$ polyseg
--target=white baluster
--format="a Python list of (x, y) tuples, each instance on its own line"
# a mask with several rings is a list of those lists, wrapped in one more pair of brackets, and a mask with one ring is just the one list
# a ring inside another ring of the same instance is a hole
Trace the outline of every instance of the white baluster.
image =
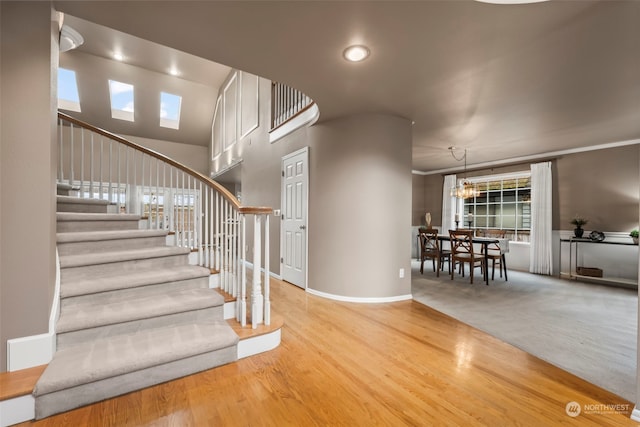
[(270, 325), (270, 276), (269, 259), (270, 255), (269, 248), (270, 248), (269, 241), (269, 216), (267, 213), (265, 216), (265, 227), (264, 225), (265, 233), (264, 242), (265, 247), (264, 276), (264, 321), (265, 325)]
[(100, 146), (99, 167), (99, 199), (104, 199), (103, 182), (103, 147), (104, 149), (103, 139), (101, 135), (100, 140)]
[(69, 185), (73, 185), (74, 179), (74, 126), (72, 122), (70, 125), (70, 140), (69, 157), (70, 167), (69, 182), (68, 180)]
[(195, 236), (196, 246), (198, 249), (198, 265), (203, 267), (205, 263), (204, 260), (202, 234), (203, 230), (202, 223), (202, 182), (198, 180), (196, 181), (197, 185), (196, 196), (196, 201), (197, 209), (196, 211), (197, 215), (195, 219), (196, 224), (195, 231), (196, 235)]
[[(222, 243), (220, 234), (221, 230), (221, 225), (220, 198), (220, 194), (216, 192), (216, 197), (215, 204), (216, 202), (215, 211), (215, 235), (216, 243), (215, 264), (216, 271), (217, 269), (220, 275), (221, 273), (220, 263), (221, 253), (220, 254)], [(220, 287), (222, 287), (222, 281), (220, 281)]]
[(89, 193), (89, 197), (92, 198), (94, 197), (94, 134), (92, 131), (91, 135), (90, 144), (90, 174)]
[(242, 265), (240, 289), (240, 297), (238, 300), (240, 304), (237, 316), (238, 320), (241, 324), (242, 328), (246, 326), (247, 307), (246, 304), (246, 269), (245, 254), (244, 249), (246, 246), (246, 216), (243, 214), (241, 214), (241, 230), (242, 254), (241, 259)]
[(253, 259), (254, 263), (253, 270), (252, 299), (252, 311), (251, 315), (252, 319), (252, 328), (256, 329), (258, 324), (263, 322), (263, 299), (260, 280), (261, 276), (260, 272), (261, 266), (261, 219), (259, 215), (254, 215), (254, 231), (253, 254)]
[(58, 134), (59, 132), (58, 141), (58, 160), (59, 164), (58, 171), (58, 182), (62, 182), (64, 178), (63, 167), (63, 153), (64, 137), (63, 135), (64, 123), (62, 119), (59, 119), (59, 125)]
[(166, 170), (168, 165), (164, 162), (163, 163), (163, 169), (162, 167), (163, 175), (162, 182), (163, 204), (163, 229), (166, 230), (168, 229), (167, 222), (168, 218), (167, 214), (168, 210), (167, 196), (166, 191)]
[(108, 198), (109, 202), (113, 202), (113, 189), (112, 168), (112, 160), (113, 155), (112, 154), (112, 150), (113, 140), (109, 139), (109, 146), (108, 165), (109, 169), (108, 176)]
[(85, 155), (84, 148), (85, 144), (84, 141), (85, 129), (81, 127), (81, 152), (80, 169), (81, 167), (80, 176), (80, 198), (84, 198), (84, 175)]
[(129, 169), (130, 165), (130, 154), (129, 156), (130, 148), (125, 146), (125, 162), (126, 174), (125, 197), (125, 209), (126, 213), (131, 213), (130, 204), (130, 196), (131, 190)]
[[(173, 185), (173, 173), (174, 169), (173, 166), (170, 166), (169, 175), (170, 176), (169, 183), (169, 195), (171, 202), (169, 213), (169, 230), (174, 233), (174, 239), (175, 237), (175, 231), (176, 229), (174, 224), (175, 218), (175, 208), (176, 204), (175, 197), (175, 193)], [(177, 237), (174, 242), (177, 246)], [(177, 181), (176, 184), (177, 187)]]
[(145, 183), (145, 154), (141, 152), (141, 189), (142, 199), (140, 202), (141, 208), (140, 213), (141, 211), (141, 215), (144, 215), (145, 210), (144, 209), (144, 203), (145, 187), (144, 189)]
[(159, 229), (160, 227), (160, 220), (159, 201), (160, 197), (159, 188), (159, 161), (160, 160), (156, 159), (156, 203), (155, 212), (156, 218), (155, 225), (155, 229)]

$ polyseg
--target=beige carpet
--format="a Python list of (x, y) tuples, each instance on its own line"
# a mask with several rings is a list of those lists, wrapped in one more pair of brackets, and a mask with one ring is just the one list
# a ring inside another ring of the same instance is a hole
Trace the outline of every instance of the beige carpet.
[(462, 278), (458, 276), (452, 281), (446, 273), (437, 278), (430, 265), (425, 264), (424, 276), (419, 273), (419, 263), (414, 261), (412, 265), (412, 293), (415, 300), (473, 326), (616, 394), (632, 402), (636, 402), (637, 321), (638, 295), (636, 290), (632, 290), (565, 280), (509, 270), (509, 282), (497, 278), (487, 286), (479, 280), (471, 286), (468, 277)]

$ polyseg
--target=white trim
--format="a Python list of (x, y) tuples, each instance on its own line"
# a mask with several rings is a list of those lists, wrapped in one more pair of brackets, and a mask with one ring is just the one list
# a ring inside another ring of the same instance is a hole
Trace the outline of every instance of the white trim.
[[(218, 142), (220, 149), (216, 154), (216, 134), (215, 129), (216, 125), (216, 121), (219, 117), (219, 108), (223, 96), (219, 95), (216, 101), (216, 105), (214, 111), (213, 119), (211, 127), (212, 132), (211, 135), (211, 161), (215, 160), (221, 156), (223, 151), (222, 148), (222, 131)], [(221, 117), (218, 124), (221, 130), (222, 128)]]
[[(565, 155), (598, 150), (614, 148), (630, 145), (640, 144), (640, 139), (633, 139), (590, 146), (574, 148), (526, 156), (517, 157), (487, 162), (467, 165), (468, 168), (482, 168), (507, 164), (512, 164), (521, 163)], [(453, 172), (458, 172), (462, 170), (460, 167), (447, 168), (429, 171), (424, 171), (412, 170), (412, 173), (418, 175), (426, 175), (445, 174)]]
[(216, 172), (212, 172), (210, 175), (211, 179), (214, 179), (223, 174), (230, 171), (230, 170), (243, 163), (243, 159), (235, 159), (237, 160), (233, 160), (230, 164)]
[(231, 301), (233, 302), (228, 302), (224, 303), (223, 308), (223, 319), (227, 320), (228, 319), (234, 319), (236, 316), (236, 301)]
[(269, 133), (269, 142), (273, 143), (296, 130), (304, 126), (311, 126), (319, 119), (319, 110), (316, 103), (299, 115), (290, 120)]
[(281, 339), (281, 328), (279, 328), (272, 332), (240, 340), (237, 346), (237, 355), (238, 359), (244, 358), (268, 351), (272, 350), (280, 345)]
[(637, 406), (635, 406), (630, 416), (630, 419), (636, 421), (640, 422), (640, 408), (639, 410)]
[[(239, 120), (240, 124), (240, 138), (241, 140), (251, 133), (251, 132), (259, 127), (259, 96), (260, 80), (258, 76), (248, 73), (241, 71), (240, 74), (240, 97), (239, 95), (240, 103), (240, 116)], [(256, 81), (255, 106), (256, 119), (254, 124), (253, 124), (245, 131), (243, 131), (243, 125), (242, 114), (244, 107), (243, 97), (244, 91), (244, 84), (245, 76), (251, 77), (255, 77)]]
[(32, 420), (35, 418), (35, 398), (30, 394), (6, 400), (0, 402), (0, 426), (4, 427)]
[(410, 300), (414, 297), (410, 294), (388, 297), (350, 297), (338, 295), (327, 293), (309, 288), (307, 288), (306, 291), (314, 295), (329, 299), (346, 302), (363, 303), (386, 303)]
[(466, 178), (460, 178), (474, 183), (478, 183), (494, 181), (500, 181), (512, 179), (531, 177), (531, 172), (529, 168), (528, 170), (519, 172), (506, 173), (502, 174), (495, 174), (474, 176)]
[[(238, 88), (237, 73), (235, 71), (223, 89), (223, 109), (222, 130), (223, 128), (222, 137), (222, 153), (226, 152), (234, 146), (238, 139)], [(233, 123), (229, 129), (233, 128), (236, 137), (231, 141), (227, 141), (227, 100), (234, 99), (233, 109), (234, 117)], [(227, 92), (235, 82), (235, 92), (233, 93), (233, 97), (227, 95)]]
[(56, 337), (55, 330), (57, 321), (59, 316), (60, 290), (60, 266), (58, 252), (56, 247), (56, 272), (54, 292), (51, 311), (47, 333), (7, 340), (7, 371), (11, 372), (19, 370), (47, 364), (51, 361), (56, 350)]

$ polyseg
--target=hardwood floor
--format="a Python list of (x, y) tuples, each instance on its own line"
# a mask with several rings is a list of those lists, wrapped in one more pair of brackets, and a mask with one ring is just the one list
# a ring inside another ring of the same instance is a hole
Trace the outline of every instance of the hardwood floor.
[[(585, 426), (615, 426), (638, 425), (628, 418), (633, 404), (477, 330), (413, 301), (370, 305), (336, 302), (311, 295), (292, 285), (273, 280), (271, 290), (273, 308), (284, 320), (281, 346), (270, 352), (204, 372), (42, 420), (21, 424), (39, 426), (308, 426), (404, 426), (458, 425), (463, 426), (549, 426), (561, 424)], [(575, 418), (567, 415), (565, 408), (572, 400), (580, 404), (583, 411)], [(623, 413), (609, 413), (605, 405), (622, 405)]]

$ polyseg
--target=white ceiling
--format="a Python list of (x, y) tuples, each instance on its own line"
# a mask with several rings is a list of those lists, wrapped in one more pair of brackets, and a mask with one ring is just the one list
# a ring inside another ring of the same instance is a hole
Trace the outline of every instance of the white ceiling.
[[(135, 48), (136, 66), (165, 73), (165, 59), (186, 55), (194, 61), (183, 70), (195, 84), (207, 84), (194, 72), (212, 61), (286, 83), (310, 95), (318, 104), (322, 121), (346, 115), (371, 112), (399, 115), (414, 121), (413, 168), (419, 171), (432, 171), (459, 166), (446, 149), (450, 146), (468, 149), (470, 165), (640, 138), (640, 0), (590, 1), (554, 1), (521, 5), (494, 5), (469, 0), (447, 1), (395, 1), (257, 1), (215, 2), (161, 1), (125, 2), (53, 1), (58, 10), (137, 37), (123, 43), (137, 48), (138, 38), (153, 41), (154, 51)], [(341, 58), (342, 49), (355, 42), (369, 46), (372, 57), (361, 63), (348, 63)], [(86, 36), (88, 50), (108, 52), (112, 41), (104, 32), (93, 48)], [(216, 86), (215, 72), (204, 71), (204, 81), (211, 74), (211, 88)]]

